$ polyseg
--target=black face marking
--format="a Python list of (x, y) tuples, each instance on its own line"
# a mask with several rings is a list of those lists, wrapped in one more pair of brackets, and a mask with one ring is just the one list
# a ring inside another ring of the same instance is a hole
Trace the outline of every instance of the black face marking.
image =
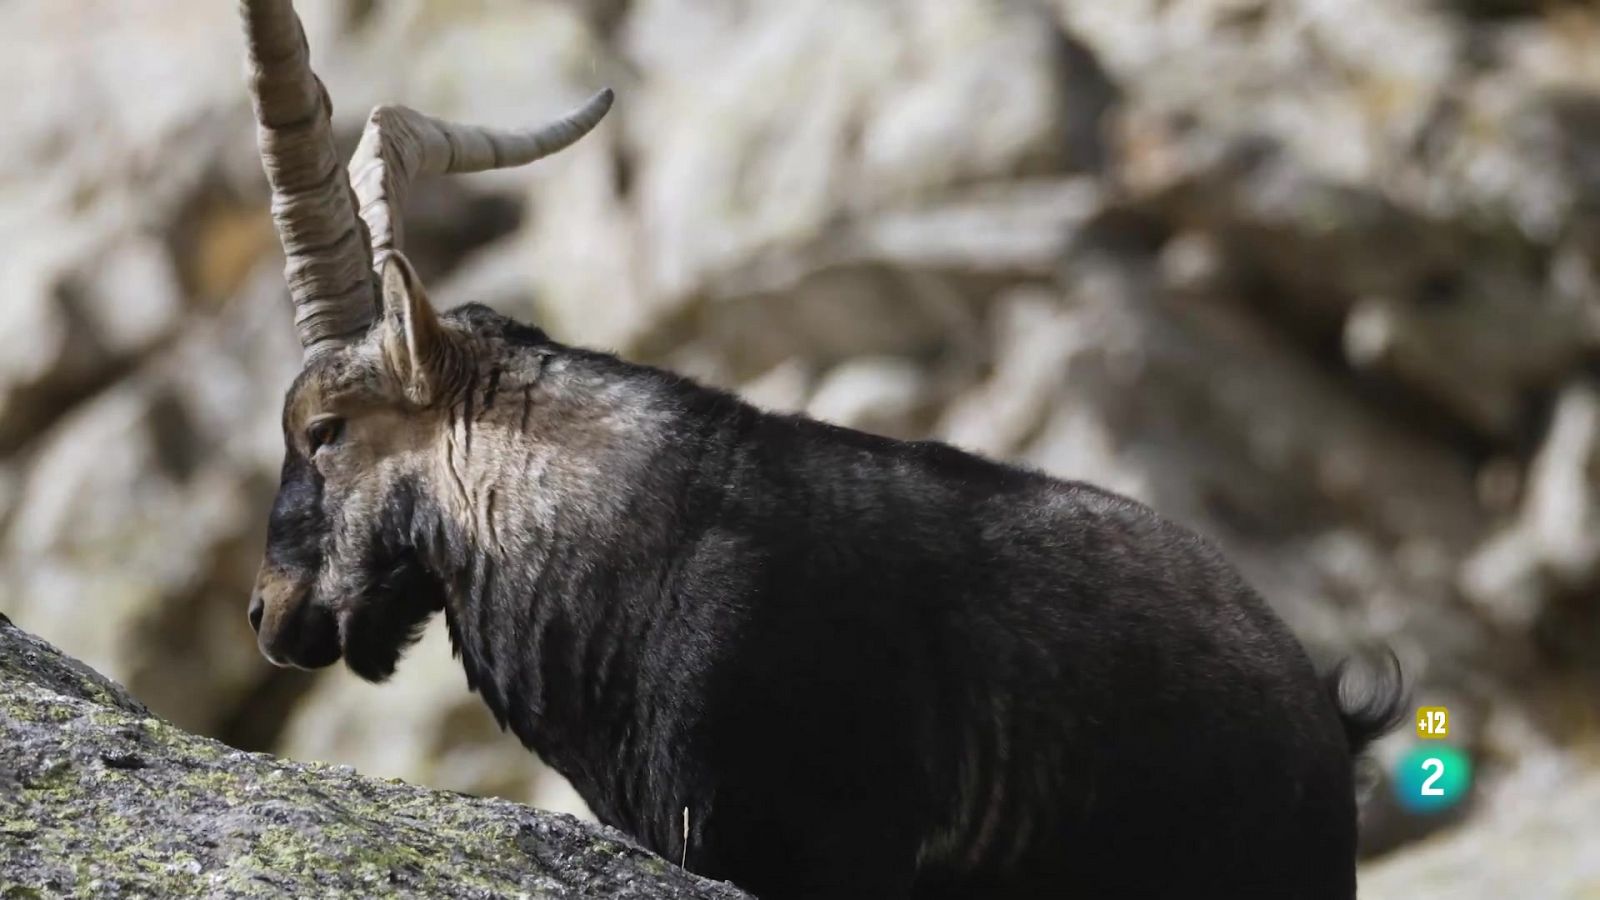
[(266, 559), (271, 566), (298, 579), (308, 580), (315, 578), (322, 565), (328, 525), (322, 505), (323, 478), (305, 457), (291, 447), (286, 453), (281, 475), (280, 486), (269, 517)]
[(376, 535), (365, 558), (356, 563), (365, 577), (363, 595), (345, 600), (346, 611), (338, 624), (346, 663), (353, 672), (368, 681), (379, 682), (391, 676), (405, 650), (419, 639), (429, 617), (445, 607), (444, 585), (426, 568), (412, 541), (420, 515), (424, 518), (436, 514), (428, 500), (410, 483), (401, 483), (385, 498), (376, 528)]
[(527, 431), (528, 423), (532, 405), (531, 386), (524, 386), (522, 394), (522, 406), (521, 417), (519, 427), (519, 432), (525, 434)]

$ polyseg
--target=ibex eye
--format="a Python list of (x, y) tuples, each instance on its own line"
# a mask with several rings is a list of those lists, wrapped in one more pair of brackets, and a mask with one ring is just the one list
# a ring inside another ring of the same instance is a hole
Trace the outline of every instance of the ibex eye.
[(320, 447), (335, 442), (342, 432), (343, 420), (338, 418), (330, 417), (314, 421), (308, 426), (307, 433), (308, 454), (314, 455)]

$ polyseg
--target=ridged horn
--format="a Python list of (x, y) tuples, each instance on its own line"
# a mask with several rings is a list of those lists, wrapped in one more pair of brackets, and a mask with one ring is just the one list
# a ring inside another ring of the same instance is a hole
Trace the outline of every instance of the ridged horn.
[(504, 131), (443, 121), (401, 106), (381, 106), (373, 111), (348, 169), (359, 204), (359, 213), (370, 235), (371, 256), (378, 263), (403, 246), (402, 217), (408, 188), (416, 177), (433, 174), (467, 173), (523, 165), (566, 148), (593, 129), (607, 113), (613, 103), (613, 91), (604, 88), (571, 113), (547, 124), (527, 131)]
[(331, 103), (323, 85), (310, 68), (308, 44), (291, 0), (241, 0), (240, 7), (249, 54), (249, 75), (260, 153), (272, 195), (272, 213), (286, 257), (285, 274), (293, 303), (297, 333), (308, 357), (360, 335), (374, 318), (377, 306), (370, 245), (358, 216), (346, 172), (337, 159), (331, 125)]

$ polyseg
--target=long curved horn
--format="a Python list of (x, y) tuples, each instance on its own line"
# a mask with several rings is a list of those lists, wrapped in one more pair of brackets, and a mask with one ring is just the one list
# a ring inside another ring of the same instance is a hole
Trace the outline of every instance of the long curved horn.
[(379, 263), (390, 253), (401, 248), (403, 241), (401, 216), (411, 181), (421, 175), (463, 173), (523, 165), (566, 148), (593, 129), (610, 109), (614, 95), (610, 89), (603, 89), (574, 111), (546, 125), (526, 131), (504, 131), (446, 122), (400, 106), (381, 106), (374, 110), (348, 168), (370, 238), (373, 259)]
[(258, 128), (258, 144), (272, 195), (272, 212), (286, 258), (285, 274), (294, 306), (296, 329), (308, 357), (360, 334), (373, 320), (377, 304), (369, 245), (355, 210), (349, 181), (337, 158), (331, 127), (331, 103), (323, 86), (310, 68), (308, 45), (291, 0), (239, 0), (249, 53), (251, 91)]

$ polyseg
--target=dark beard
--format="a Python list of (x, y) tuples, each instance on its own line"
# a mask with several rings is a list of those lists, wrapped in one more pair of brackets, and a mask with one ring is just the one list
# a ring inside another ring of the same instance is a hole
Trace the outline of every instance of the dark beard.
[(430, 617), (445, 607), (443, 585), (409, 553), (383, 569), (384, 574), (365, 591), (351, 612), (340, 618), (340, 639), (346, 664), (358, 677), (378, 684), (391, 676), (406, 649), (419, 640)]

